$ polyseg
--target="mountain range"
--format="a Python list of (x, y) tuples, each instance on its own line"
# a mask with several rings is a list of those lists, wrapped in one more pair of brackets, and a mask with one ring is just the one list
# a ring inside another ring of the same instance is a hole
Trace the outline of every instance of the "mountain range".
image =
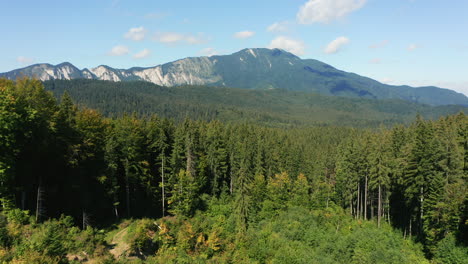
[(372, 79), (353, 73), (342, 71), (320, 61), (311, 59), (302, 59), (289, 52), (279, 49), (255, 48), (257, 49), (244, 49), (230, 55), (225, 55), (205, 57), (191, 57), (152, 67), (135, 67), (128, 69), (117, 69), (103, 65), (94, 68), (81, 70), (67, 62), (56, 65), (46, 64), (37, 64), (4, 73), (0, 73), (0, 77), (15, 79), (22, 76), (34, 77), (44, 81), (51, 80), (91, 79), (113, 81), (145, 81), (168, 87), (186, 85), (202, 85), (264, 90), (269, 89), (280, 89), (327, 95), (361, 98), (378, 99), (400, 99), (412, 102), (433, 105), (468, 105), (468, 97), (460, 93), (447, 89), (431, 86), (414, 88), (409, 86), (395, 86), (384, 84)]

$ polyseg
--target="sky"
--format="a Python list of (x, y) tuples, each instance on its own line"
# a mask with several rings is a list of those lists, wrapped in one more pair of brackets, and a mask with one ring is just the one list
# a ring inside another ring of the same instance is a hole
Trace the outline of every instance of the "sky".
[(372, 78), (385, 83), (397, 85), (404, 84), (415, 86), (433, 85), (458, 91), (468, 95), (468, 1), (464, 0), (241, 0), (232, 1), (204, 0), (143, 1), (105, 0), (58, 1), (53, 0), (0, 0), (2, 35), (0, 42), (0, 73), (38, 63), (58, 64), (67, 61), (81, 69), (105, 65), (116, 68), (145, 67), (154, 66), (187, 57), (230, 54), (245, 48), (281, 48), (295, 54), (304, 59), (317, 59), (340, 69)]

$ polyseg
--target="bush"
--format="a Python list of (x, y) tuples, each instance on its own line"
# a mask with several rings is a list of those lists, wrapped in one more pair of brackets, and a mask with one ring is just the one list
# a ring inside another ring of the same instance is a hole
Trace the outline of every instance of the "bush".
[(310, 211), (304, 208), (296, 207), (280, 213), (277, 217), (260, 222), (258, 227), (249, 230), (246, 248), (249, 257), (254, 261), (262, 263), (427, 263), (421, 249), (410, 241), (404, 240), (401, 234), (394, 232), (390, 227), (385, 225), (381, 228), (377, 227), (375, 223), (368, 221), (361, 222), (355, 221), (350, 217), (343, 214), (342, 210), (329, 209)]
[(4, 248), (9, 246), (11, 241), (11, 238), (8, 233), (7, 226), (7, 218), (2, 214), (0, 214), (0, 247)]
[(29, 211), (25, 211), (15, 208), (17, 209), (8, 210), (6, 214), (7, 218), (9, 223), (15, 223), (20, 225), (24, 225), (29, 224), (30, 220), (30, 218)]
[(442, 263), (447, 264), (468, 264), (468, 248), (457, 245), (455, 236), (453, 234), (449, 234), (437, 244), (437, 248), (434, 257), (434, 262), (442, 264)]
[(137, 221), (130, 226), (129, 227), (127, 237), (130, 246), (131, 254), (138, 255), (143, 255), (155, 254), (158, 248), (158, 241), (157, 237), (159, 230), (157, 225), (154, 220), (147, 219), (144, 219)]

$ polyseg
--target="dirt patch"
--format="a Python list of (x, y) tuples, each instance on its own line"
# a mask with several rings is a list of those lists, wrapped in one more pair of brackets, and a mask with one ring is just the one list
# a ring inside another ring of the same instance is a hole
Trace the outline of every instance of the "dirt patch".
[(124, 228), (124, 229), (120, 231), (112, 238), (111, 245), (113, 248), (109, 251), (114, 257), (116, 259), (123, 257), (127, 258), (130, 247), (124, 240), (124, 239), (128, 232), (128, 228)]

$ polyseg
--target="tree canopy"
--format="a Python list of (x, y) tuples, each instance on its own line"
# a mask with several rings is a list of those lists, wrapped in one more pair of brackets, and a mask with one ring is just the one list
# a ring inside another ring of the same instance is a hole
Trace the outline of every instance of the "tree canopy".
[(133, 257), (149, 263), (238, 262), (275, 263), (339, 263), (343, 262), (368, 263), (423, 263), (430, 259), (437, 263), (462, 263), (467, 259), (468, 216), (467, 212), (468, 138), (468, 117), (462, 113), (427, 121), (420, 116), (411, 125), (388, 128), (367, 129), (333, 126), (283, 128), (267, 127), (247, 122), (227, 123), (188, 119), (175, 121), (154, 115), (143, 117), (133, 114), (110, 118), (83, 106), (77, 107), (66, 92), (59, 101), (36, 80), (22, 79), (13, 82), (0, 79), (0, 191), (2, 210), (0, 217), (0, 260), (14, 263), (73, 263), (74, 258), (94, 258), (115, 262), (118, 254), (110, 244), (124, 242), (129, 262)]

